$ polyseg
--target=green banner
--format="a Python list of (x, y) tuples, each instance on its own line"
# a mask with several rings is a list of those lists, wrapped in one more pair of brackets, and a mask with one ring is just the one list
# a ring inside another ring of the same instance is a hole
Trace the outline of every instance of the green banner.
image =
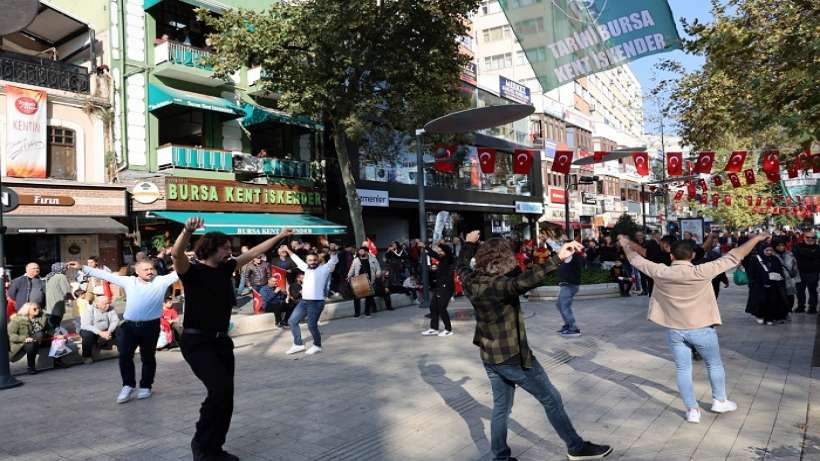
[(666, 0), (499, 0), (500, 4), (542, 87), (545, 92), (582, 77), (625, 64), (630, 61), (654, 54), (680, 48), (680, 38), (670, 10)]

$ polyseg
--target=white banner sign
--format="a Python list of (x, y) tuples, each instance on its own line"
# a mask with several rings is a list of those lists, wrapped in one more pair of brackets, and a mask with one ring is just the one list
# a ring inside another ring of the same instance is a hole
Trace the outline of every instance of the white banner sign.
[(47, 92), (40, 90), (32, 90), (6, 85), (6, 139), (4, 163), (5, 167), (5, 176), (35, 178), (46, 178), (47, 118)]
[(362, 206), (381, 207), (389, 207), (389, 192), (376, 190), (362, 189), (356, 189)]

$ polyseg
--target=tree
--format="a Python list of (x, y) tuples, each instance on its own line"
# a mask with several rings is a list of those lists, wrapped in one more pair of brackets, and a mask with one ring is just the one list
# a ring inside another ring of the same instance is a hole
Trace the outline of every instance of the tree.
[[(726, 1), (712, 0), (713, 23), (705, 24), (696, 20), (690, 23), (684, 20), (684, 29), (693, 39), (684, 40), (684, 51), (706, 56), (706, 62), (701, 70), (683, 75), (673, 86), (672, 109), (677, 113), (682, 136), (688, 144), (705, 148), (719, 144), (726, 133), (752, 139), (760, 139), (762, 135), (776, 133), (778, 140), (768, 139), (763, 142), (785, 141), (776, 145), (791, 155), (801, 150), (808, 149), (813, 141), (820, 139), (820, 70), (820, 27), (820, 3), (809, 0), (730, 0)], [(661, 68), (679, 72), (682, 68), (675, 62), (667, 62)]]
[(613, 228), (612, 235), (626, 235), (633, 239), (635, 233), (641, 230), (640, 226), (636, 223), (629, 214), (625, 213), (618, 218), (616, 223)]
[(376, 125), (409, 132), (463, 104), (459, 91), (459, 72), (470, 59), (459, 53), (457, 38), (468, 34), (466, 25), (469, 13), (478, 7), (479, 0), (374, 1), (370, 0), (307, 0), (276, 2), (266, 11), (230, 10), (217, 18), (200, 9), (197, 14), (215, 31), (209, 36), (215, 50), (209, 61), (217, 75), (226, 76), (244, 66), (261, 65), (263, 84), (277, 99), (278, 108), (294, 114), (306, 115), (322, 121), (330, 129), (339, 164), (356, 241), (360, 242), (366, 239), (361, 209), (352, 172), (348, 144)]

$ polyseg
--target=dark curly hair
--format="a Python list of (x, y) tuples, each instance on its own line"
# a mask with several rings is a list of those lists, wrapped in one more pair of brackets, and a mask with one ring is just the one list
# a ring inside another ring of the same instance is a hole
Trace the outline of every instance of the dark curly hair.
[(517, 266), (517, 262), (511, 249), (508, 242), (502, 238), (493, 238), (481, 244), (475, 255), (475, 270), (489, 274), (498, 275), (506, 274), (511, 271)]
[(218, 251), (219, 248), (229, 241), (229, 236), (220, 232), (208, 232), (198, 239), (194, 247), (194, 251), (197, 259), (203, 261), (207, 259)]

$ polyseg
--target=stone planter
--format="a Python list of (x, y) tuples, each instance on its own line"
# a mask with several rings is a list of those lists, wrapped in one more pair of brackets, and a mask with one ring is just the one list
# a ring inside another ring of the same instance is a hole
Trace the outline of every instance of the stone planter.
[[(581, 285), (575, 299), (594, 299), (615, 297), (619, 297), (619, 292), (618, 285), (614, 283), (606, 283), (602, 284), (597, 284)], [(529, 301), (547, 301), (556, 300), (560, 290), (560, 286), (542, 286), (530, 291), (529, 296)]]

